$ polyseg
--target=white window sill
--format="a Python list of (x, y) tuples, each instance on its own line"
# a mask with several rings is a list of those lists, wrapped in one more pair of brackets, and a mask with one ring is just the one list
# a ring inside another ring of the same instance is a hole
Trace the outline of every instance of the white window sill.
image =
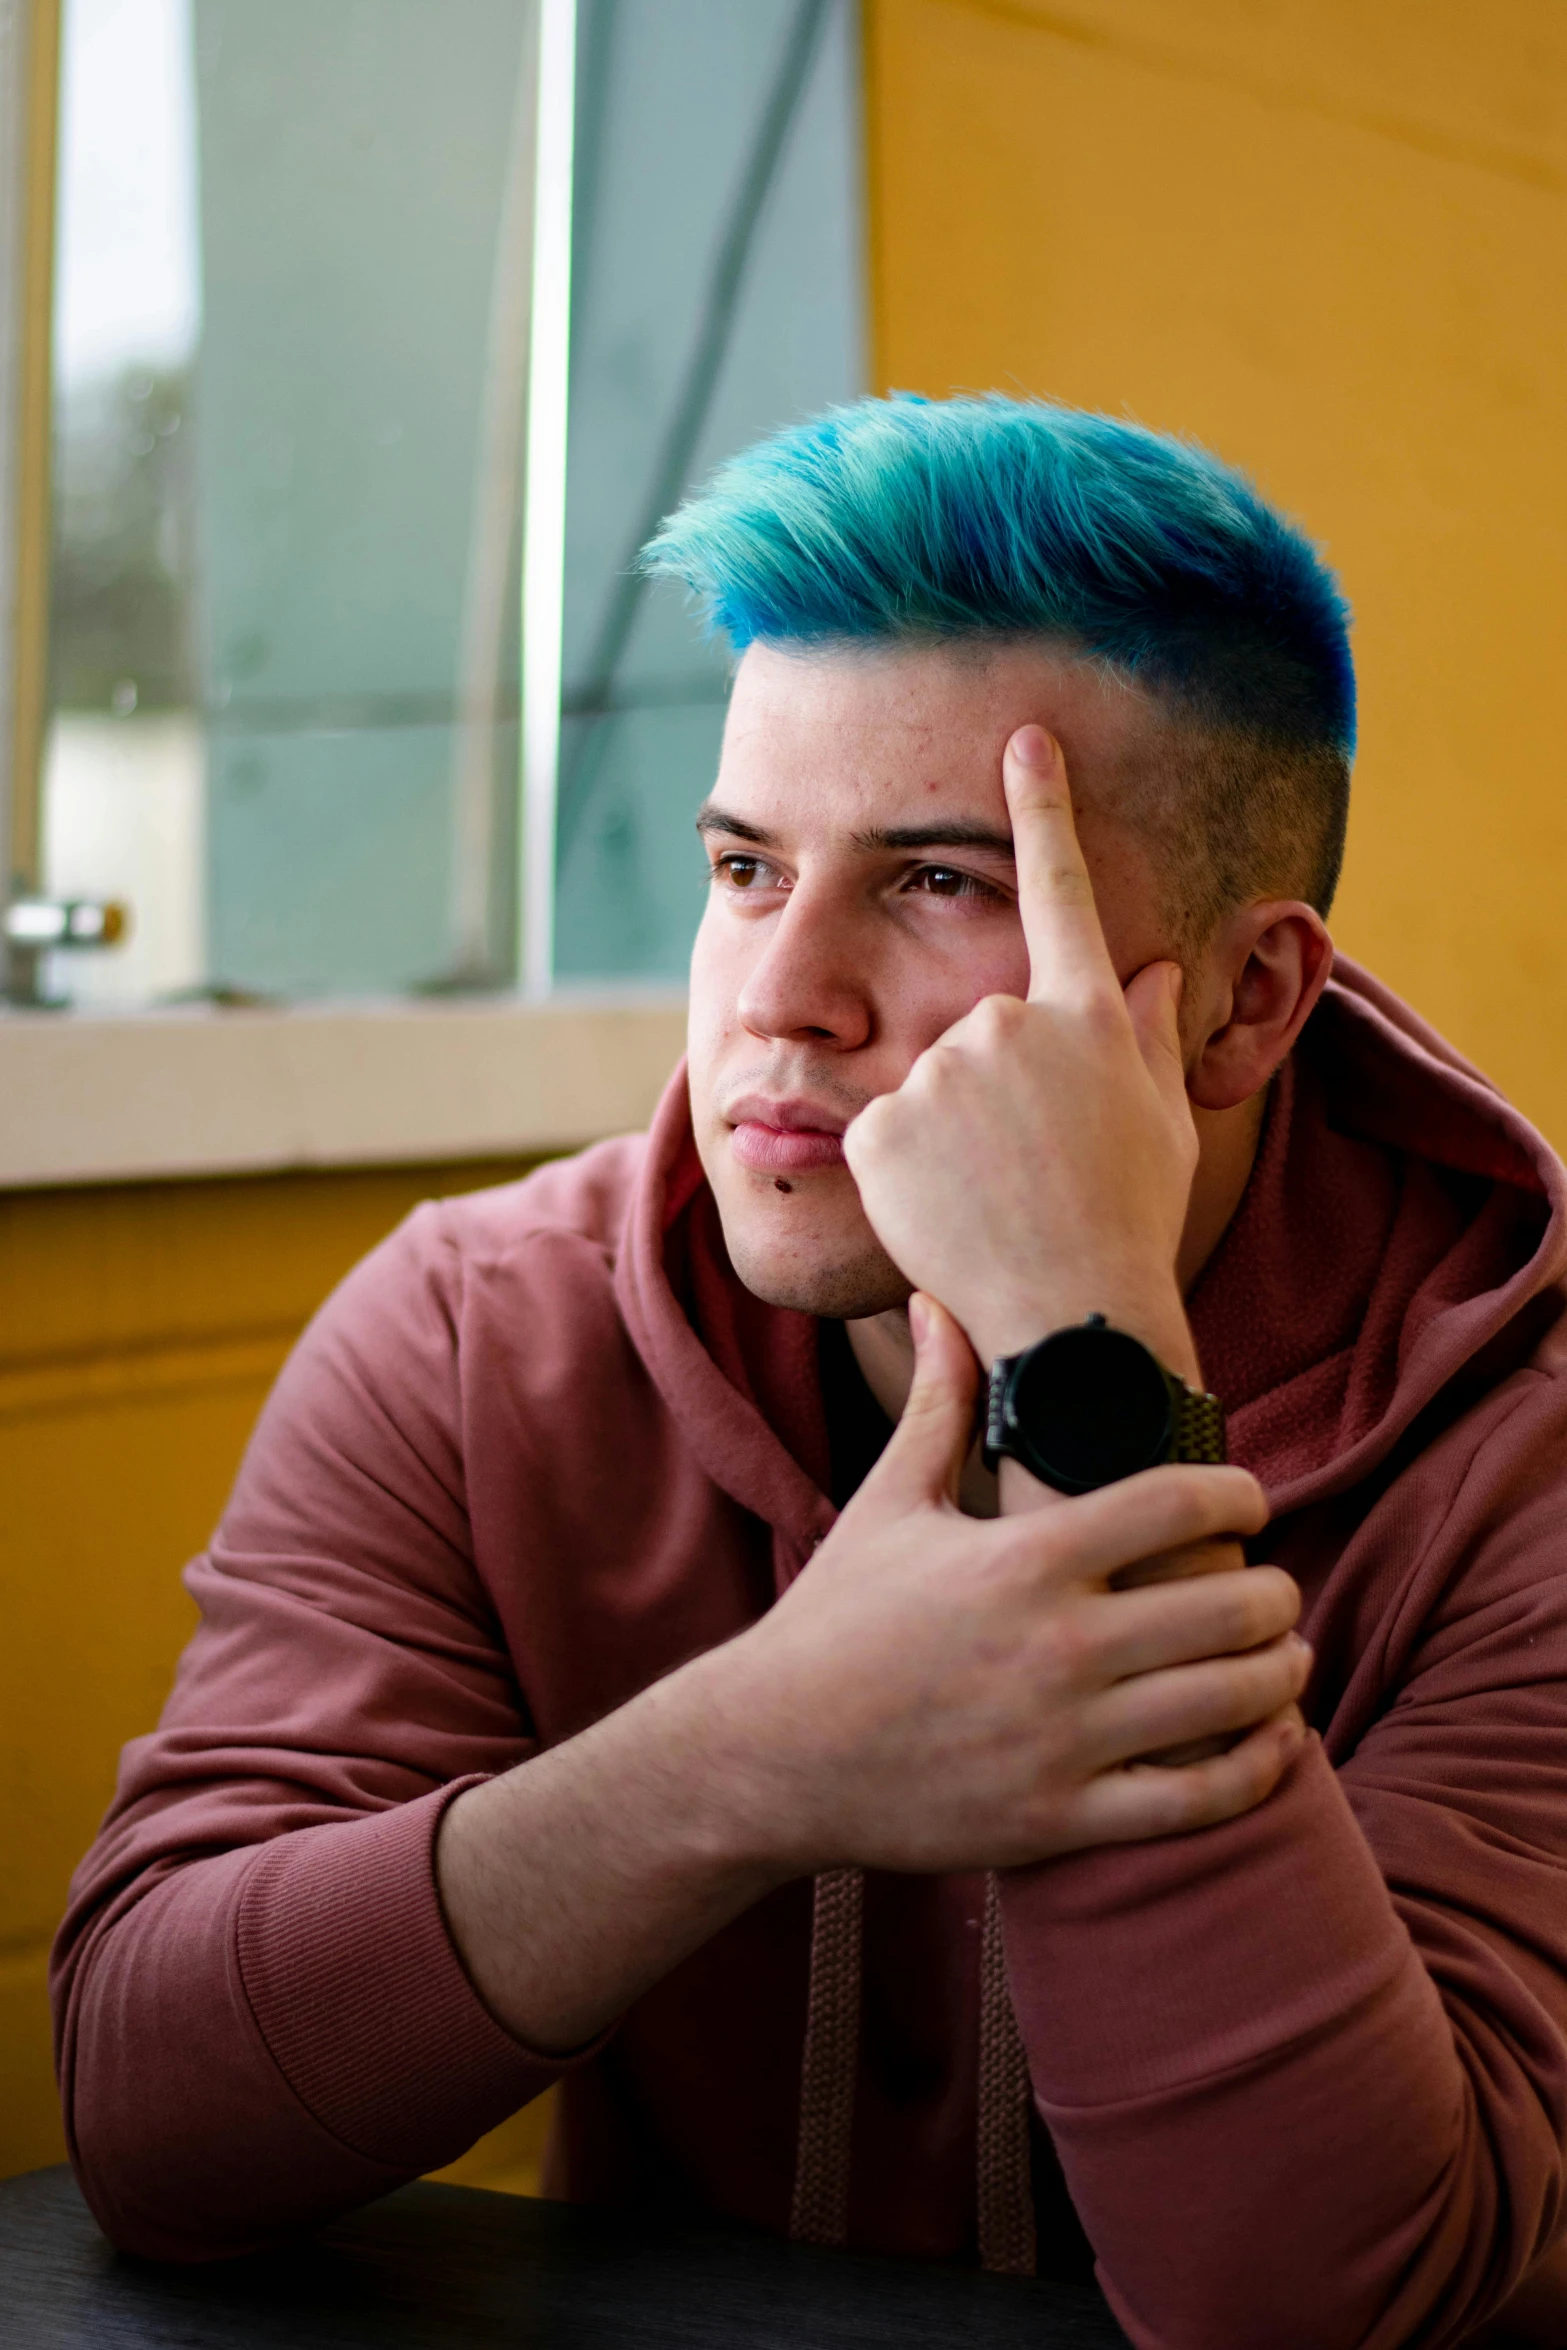
[(684, 997), (605, 994), (534, 1006), (509, 998), (230, 1010), (204, 1006), (119, 1015), (0, 1012), (0, 1190), (185, 1176), (441, 1161), (543, 1152), (645, 1125), (684, 1044)]

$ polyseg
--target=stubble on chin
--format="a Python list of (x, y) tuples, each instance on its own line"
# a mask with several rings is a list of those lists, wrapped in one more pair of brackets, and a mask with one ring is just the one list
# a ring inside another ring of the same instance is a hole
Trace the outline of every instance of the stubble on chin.
[(809, 1232), (757, 1229), (762, 1219), (726, 1207), (720, 1198), (720, 1216), (731, 1265), (745, 1288), (764, 1302), (824, 1319), (858, 1320), (902, 1306), (912, 1292), (910, 1284), (867, 1229), (859, 1246), (842, 1236), (814, 1238)]
[(777, 1263), (764, 1250), (730, 1247), (731, 1261), (743, 1285), (763, 1302), (825, 1319), (858, 1320), (884, 1313), (907, 1302), (912, 1286), (880, 1251), (847, 1261), (807, 1265), (795, 1258), (786, 1264)]

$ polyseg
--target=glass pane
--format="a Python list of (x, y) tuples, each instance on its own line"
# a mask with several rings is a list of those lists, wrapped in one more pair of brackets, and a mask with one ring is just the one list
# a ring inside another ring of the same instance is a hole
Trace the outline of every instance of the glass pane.
[[(515, 803), (517, 663), (513, 571), (522, 413), (533, 98), (532, 11), (515, 0), (377, 0), (369, 7), (296, 0), (196, 0), (205, 322), (199, 371), (204, 679), (211, 723), (209, 935), (212, 974), (226, 984), (296, 993), (429, 986), (458, 976), (502, 978), (512, 970), (508, 841), (497, 836)], [(464, 937), (453, 846), (469, 745), (460, 718), (467, 699), (479, 725), (481, 850), (491, 889)], [(498, 389), (509, 410), (486, 436), (486, 398)], [(522, 202), (507, 203), (508, 171), (523, 176)]]
[(517, 691), (516, 554), (530, 255), (534, 16), (529, 0), (333, 0), (67, 0), (57, 311), (57, 552), (53, 597), (53, 722), (45, 792), (48, 887), (132, 900), (133, 938), (121, 951), (54, 958), (56, 984), (82, 1003), (191, 988), (284, 995), (506, 982), (512, 971)]
[(727, 687), (726, 660), (701, 640), (677, 592), (640, 590), (629, 565), (650, 527), (721, 459), (772, 427), (861, 390), (864, 371), (857, 12), (831, 0), (579, 0), (576, 152), (556, 969), (560, 977), (683, 977), (705, 872), (690, 821), (715, 772)]

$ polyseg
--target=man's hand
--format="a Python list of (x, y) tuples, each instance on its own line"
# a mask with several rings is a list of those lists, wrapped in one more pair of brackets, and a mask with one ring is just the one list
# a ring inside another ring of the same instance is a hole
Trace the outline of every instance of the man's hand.
[[(670, 1674), (578, 1737), (458, 1797), (444, 1817), (436, 1875), (451, 1929), (481, 1994), (519, 2038), (545, 2050), (579, 2046), (730, 1919), (782, 1881), (844, 1863), (920, 1872), (1016, 1865), (1090, 1846), (1192, 1830), (1245, 1812), (1269, 1793), (1303, 1736), (1296, 1707), (1310, 1655), (1291, 1630), (1299, 1605), (1295, 1584), (1277, 1568), (1233, 1569), (1132, 1590), (1112, 1587), (1129, 1563), (1262, 1525), (1266, 1509), (1256, 1482), (1237, 1469), (1161, 1468), (1053, 1509), (983, 1522), (961, 1515), (954, 1497), (970, 1438), (976, 1366), (963, 1334), (935, 1302), (916, 1297), (911, 1314), (918, 1350), (914, 1389), (885, 1453), (816, 1556), (775, 1607), (747, 1631)], [(1239, 1742), (1175, 1768), (1145, 1767), (1141, 1756), (1216, 1737)]]
[(1045, 729), (1029, 725), (1012, 738), (1003, 761), (1031, 976), (1029, 1000), (986, 998), (917, 1060), (901, 1088), (870, 1103), (847, 1129), (844, 1149), (867, 1215), (884, 1247), (909, 1280), (949, 1306), (986, 1364), (1096, 1310), (1142, 1339), (1175, 1371), (1191, 1379), (1197, 1367), (1174, 1272), (1197, 1154), (1177, 1028), (1180, 967), (1167, 961), (1146, 966), (1123, 992), (1107, 949), (1073, 819), (1064, 759)]
[[(910, 1307), (918, 1354), (914, 1385), (889, 1447), (811, 1564), (770, 1613), (728, 1652), (731, 1704), (738, 1701), (759, 1772), (779, 1771), (776, 1796), (759, 1800), (759, 1815), (776, 1817), (783, 1856), (803, 1871), (849, 1862), (909, 1872), (1018, 1865), (1098, 1843), (1132, 1840), (1205, 1825), (1248, 1808), (1268, 1792), (1301, 1734), (1295, 1707), (1310, 1655), (1292, 1630), (1300, 1602), (1295, 1583), (1277, 1568), (1231, 1569), (1119, 1590), (1113, 1580), (1135, 1562), (1263, 1527), (1267, 1511), (1256, 1481), (1239, 1469), (1160, 1468), (1052, 1509), (980, 1522), (960, 1514), (956, 1490), (971, 1436), (976, 1365), (961, 1332), (939, 1305), (917, 1293)], [(1141, 1757), (1239, 1734), (1240, 1742), (1181, 1767), (1141, 1768)]]

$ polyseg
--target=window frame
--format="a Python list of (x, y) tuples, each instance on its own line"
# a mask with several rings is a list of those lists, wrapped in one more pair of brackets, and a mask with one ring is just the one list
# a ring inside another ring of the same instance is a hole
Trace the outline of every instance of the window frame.
[(203, 1005), (121, 1014), (0, 1011), (0, 1191), (313, 1168), (420, 1164), (547, 1153), (646, 1125), (685, 1045), (685, 998), (679, 992), (626, 990), (530, 1005), (513, 998), (334, 1002), (240, 1011)]
[[(36, 889), (39, 881), (41, 755), (44, 732), (48, 649), (48, 582), (51, 521), (52, 373), (51, 356), (61, 0), (0, 0), (0, 477), (0, 836), (0, 902)], [(5, 993), (19, 976), (19, 961), (1, 946)]]

